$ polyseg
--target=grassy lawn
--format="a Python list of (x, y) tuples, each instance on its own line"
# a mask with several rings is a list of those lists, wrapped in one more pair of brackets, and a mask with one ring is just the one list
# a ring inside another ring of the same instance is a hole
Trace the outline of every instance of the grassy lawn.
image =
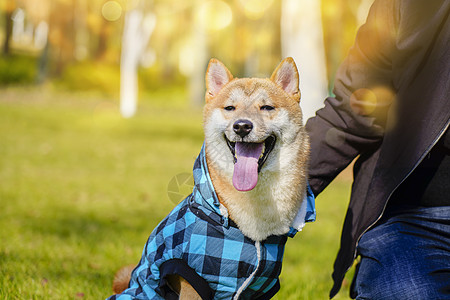
[[(177, 174), (190, 173), (195, 159), (201, 147), (203, 138), (200, 109), (192, 109), (178, 101), (173, 105), (170, 99), (183, 99), (183, 93), (171, 95), (159, 94), (141, 104), (138, 115), (131, 119), (124, 119), (119, 116), (117, 102), (90, 95), (74, 94), (35, 89), (14, 89), (0, 89), (0, 299), (103, 299), (111, 294), (111, 282), (115, 271), (123, 265), (137, 262), (149, 234), (153, 228), (176, 204), (168, 198), (168, 184)], [(332, 264), (338, 248), (339, 236), (349, 192), (349, 182), (341, 178), (328, 188), (317, 200), (318, 220), (288, 242), (281, 279), (282, 288), (275, 299), (327, 299), (331, 283)], [(348, 286), (335, 299), (348, 299)], [(179, 193), (190, 193), (184, 187)]]

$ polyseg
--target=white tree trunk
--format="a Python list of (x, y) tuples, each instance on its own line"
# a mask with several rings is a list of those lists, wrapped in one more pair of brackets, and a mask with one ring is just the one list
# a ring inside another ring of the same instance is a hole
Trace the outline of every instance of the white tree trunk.
[(14, 11), (12, 18), (13, 22), (12, 38), (14, 41), (19, 43), (23, 41), (23, 38), (25, 34), (25, 11), (20, 8)]
[(145, 14), (138, 9), (133, 9), (126, 13), (122, 42), (122, 47), (120, 69), (120, 111), (123, 117), (127, 118), (131, 117), (135, 114), (137, 107), (138, 86), (137, 81), (137, 68), (140, 60), (146, 48), (156, 23), (156, 16), (153, 14)]
[(358, 27), (364, 24), (366, 20), (368, 13), (373, 2), (373, 0), (361, 0), (361, 2), (359, 6), (357, 11), (357, 15)]
[(200, 107), (204, 105), (205, 85), (205, 73), (208, 60), (207, 36), (205, 25), (203, 20), (196, 18), (193, 25), (193, 31), (192, 35), (193, 43), (192, 47), (193, 49), (191, 57), (184, 57), (181, 59), (189, 59), (193, 62), (190, 76), (189, 81), (189, 91), (191, 102), (194, 106)]
[(309, 118), (315, 115), (316, 110), (322, 107), (325, 99), (328, 93), (326, 66), (321, 15), (320, 1), (316, 0), (282, 0), (281, 23), (281, 31), (282, 53), (283, 57), (293, 56), (299, 70), (300, 77), (301, 103), (304, 119), (304, 123)]

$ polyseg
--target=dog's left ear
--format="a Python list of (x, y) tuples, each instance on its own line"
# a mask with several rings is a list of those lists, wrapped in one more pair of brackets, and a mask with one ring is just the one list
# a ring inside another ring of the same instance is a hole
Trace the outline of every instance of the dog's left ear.
[(300, 101), (299, 80), (299, 76), (298, 72), (297, 67), (292, 57), (288, 57), (281, 62), (277, 67), (271, 76), (271, 80), (278, 85), (285, 91), (290, 95), (296, 98), (298, 102)]
[(224, 86), (233, 79), (231, 72), (227, 69), (223, 63), (218, 60), (213, 58), (209, 62), (205, 77), (206, 83), (206, 93), (205, 98), (207, 102), (212, 98), (216, 96), (223, 87)]

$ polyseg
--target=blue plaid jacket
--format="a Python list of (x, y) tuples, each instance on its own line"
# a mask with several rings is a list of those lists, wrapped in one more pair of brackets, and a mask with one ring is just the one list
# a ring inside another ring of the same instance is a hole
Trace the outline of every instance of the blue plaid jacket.
[[(129, 287), (121, 294), (112, 296), (108, 299), (124, 300), (129, 299), (173, 299), (177, 298), (167, 285), (167, 275), (178, 274), (185, 278), (197, 291), (203, 299), (270, 299), (279, 289), (279, 281), (278, 277), (281, 271), (281, 264), (287, 237), (295, 235), (296, 230), (292, 229), (288, 234), (281, 236), (272, 236), (261, 242), (255, 242), (244, 236), (234, 223), (222, 211), (226, 208), (221, 207), (212, 185), (207, 167), (203, 148), (195, 163), (193, 171), (195, 184), (193, 193), (176, 206), (171, 212), (154, 230), (146, 243), (141, 260), (132, 273)], [(312, 222), (315, 218), (314, 199), (309, 197), (306, 220)], [(313, 197), (310, 190), (308, 196)]]

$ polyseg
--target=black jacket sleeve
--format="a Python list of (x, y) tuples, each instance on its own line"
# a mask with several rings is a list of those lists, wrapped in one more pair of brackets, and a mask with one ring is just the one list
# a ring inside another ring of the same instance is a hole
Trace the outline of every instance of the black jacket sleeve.
[(397, 20), (395, 14), (396, 1), (388, 0), (374, 1), (366, 22), (359, 30), (354, 44), (345, 60), (341, 65), (336, 75), (333, 92), (335, 96), (325, 99), (325, 107), (316, 112), (316, 116), (308, 120), (306, 127), (311, 140), (311, 156), (309, 172), (309, 182), (315, 195), (319, 194), (353, 159), (378, 147), (382, 141), (385, 130), (388, 111), (395, 96), (394, 87), (392, 81), (392, 57), (395, 41)]

